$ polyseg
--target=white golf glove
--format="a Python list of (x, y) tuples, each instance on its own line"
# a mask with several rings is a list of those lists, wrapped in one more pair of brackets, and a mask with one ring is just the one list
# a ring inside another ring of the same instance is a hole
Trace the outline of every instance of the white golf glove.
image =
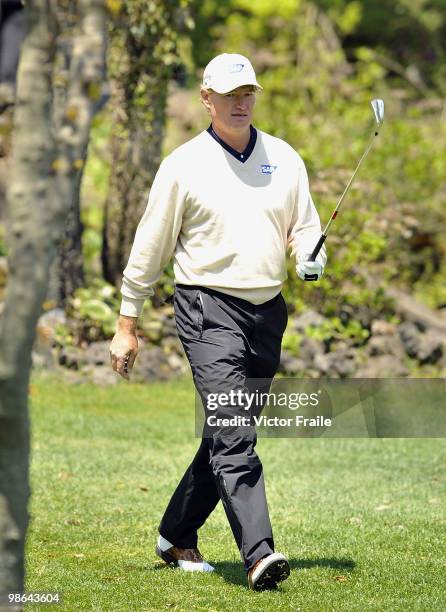
[(296, 268), (299, 278), (303, 280), (311, 280), (305, 277), (305, 275), (317, 275), (317, 278), (312, 280), (318, 280), (323, 276), (324, 266), (318, 258), (314, 261), (307, 261), (311, 254), (307, 254), (300, 258)]

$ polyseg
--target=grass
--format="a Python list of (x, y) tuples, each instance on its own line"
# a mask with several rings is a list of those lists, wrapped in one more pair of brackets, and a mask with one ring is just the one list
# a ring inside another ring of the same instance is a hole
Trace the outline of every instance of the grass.
[(33, 433), (31, 521), (27, 546), (27, 592), (62, 591), (63, 606), (41, 606), (50, 610), (180, 610), (227, 611), (288, 610), (292, 611), (437, 610), (446, 609), (445, 576), (445, 439), (260, 439), (257, 446), (264, 465), (270, 511), (277, 549), (288, 556), (292, 569), (291, 577), (275, 592), (254, 593), (248, 590), (240, 558), (220, 503), (200, 533), (199, 547), (217, 571), (211, 575), (189, 575), (165, 566), (154, 554), (157, 526), (170, 495), (200, 442), (194, 437), (193, 394), (190, 380), (142, 385), (121, 383), (115, 388), (99, 388), (89, 384), (68, 386), (55, 378), (34, 376), (31, 391)]

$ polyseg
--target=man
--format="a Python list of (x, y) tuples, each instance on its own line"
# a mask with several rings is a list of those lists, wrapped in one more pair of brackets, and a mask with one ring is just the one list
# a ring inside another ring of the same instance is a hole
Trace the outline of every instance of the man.
[[(325, 262), (324, 249), (316, 262), (306, 261), (321, 233), (319, 218), (310, 195), (307, 174), (302, 159), (287, 143), (254, 128), (251, 123), (256, 93), (261, 89), (250, 61), (239, 54), (223, 54), (214, 58), (205, 69), (200, 97), (212, 120), (210, 127), (177, 149), (162, 162), (151, 189), (147, 208), (140, 222), (123, 279), (122, 300), (118, 330), (111, 344), (112, 366), (127, 379), (137, 354), (136, 323), (145, 299), (153, 293), (152, 287), (173, 254), (175, 282), (174, 306), (178, 332), (190, 364), (196, 388), (202, 400), (206, 416), (210, 414), (209, 399), (225, 392), (268, 390), (279, 364), (281, 341), (287, 322), (287, 309), (280, 292), (286, 277), (286, 250), (289, 245), (297, 258), (297, 269), (300, 279), (310, 274), (320, 278)], [(259, 590), (273, 587), (289, 576), (289, 564), (283, 555), (275, 552), (265, 493), (262, 465), (255, 451), (256, 432), (249, 422), (244, 426), (208, 425), (207, 418), (200, 447), (173, 495), (161, 521), (156, 552), (161, 558), (186, 570), (212, 571), (213, 567), (204, 561), (197, 547), (197, 532), (221, 499), (247, 573), (250, 588)], [(249, 413), (241, 402), (228, 406), (221, 398), (211, 410), (216, 422), (228, 416), (258, 414), (263, 406), (255, 406)]]

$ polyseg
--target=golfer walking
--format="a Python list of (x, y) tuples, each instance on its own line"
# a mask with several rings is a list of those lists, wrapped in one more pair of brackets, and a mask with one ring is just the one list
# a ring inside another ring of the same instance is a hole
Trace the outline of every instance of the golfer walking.
[(231, 417), (258, 415), (263, 406), (227, 402), (220, 398), (233, 391), (233, 397), (267, 391), (279, 365), (282, 336), (287, 324), (287, 309), (280, 291), (286, 278), (286, 251), (290, 246), (301, 280), (307, 274), (321, 277), (326, 258), (324, 248), (314, 263), (306, 260), (321, 234), (320, 221), (310, 195), (307, 173), (301, 157), (289, 144), (252, 126), (256, 95), (261, 89), (250, 61), (242, 55), (225, 53), (214, 58), (204, 71), (200, 97), (211, 118), (211, 126), (164, 158), (152, 185), (147, 208), (139, 224), (122, 283), (122, 300), (118, 329), (110, 348), (113, 369), (127, 379), (137, 353), (136, 327), (145, 299), (149, 297), (166, 264), (173, 255), (175, 283), (174, 305), (178, 334), (186, 353), (206, 415), (202, 442), (173, 495), (160, 522), (156, 552), (162, 559), (187, 571), (213, 571), (213, 567), (204, 561), (198, 549), (198, 531), (221, 499), (252, 589), (271, 588), (289, 575), (289, 564), (283, 555), (275, 551), (265, 492), (262, 464), (255, 450), (257, 432), (249, 422), (239, 427)]

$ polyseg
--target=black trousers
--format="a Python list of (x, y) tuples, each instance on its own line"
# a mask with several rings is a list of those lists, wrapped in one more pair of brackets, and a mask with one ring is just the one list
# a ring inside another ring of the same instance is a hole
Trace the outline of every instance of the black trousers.
[[(177, 285), (174, 297), (174, 302), (177, 330), (190, 364), (196, 388), (205, 408), (205, 416), (212, 414), (216, 419), (236, 415), (261, 414), (262, 402), (255, 402), (248, 413), (245, 405), (228, 406), (214, 401), (212, 412), (207, 409), (210, 394), (234, 392), (252, 393), (256, 398), (268, 390), (279, 365), (282, 336), (287, 324), (287, 309), (281, 294), (263, 304), (256, 306), (245, 300), (226, 295), (204, 287)], [(246, 571), (259, 559), (275, 550), (265, 491), (262, 464), (255, 450), (256, 434), (254, 425), (242, 426), (205, 426), (202, 440), (195, 457), (182, 478), (170, 501), (159, 526), (159, 533), (179, 548), (193, 548), (197, 546), (197, 531), (204, 523), (221, 499)]]

